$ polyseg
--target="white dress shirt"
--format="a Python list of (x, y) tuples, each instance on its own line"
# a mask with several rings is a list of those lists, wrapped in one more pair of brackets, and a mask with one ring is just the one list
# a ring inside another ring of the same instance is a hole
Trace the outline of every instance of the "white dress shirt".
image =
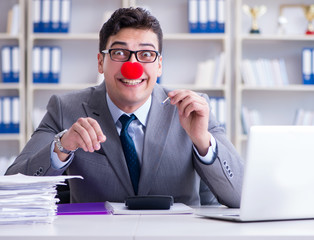
[[(133, 113), (137, 119), (133, 120), (130, 124), (128, 128), (128, 132), (130, 136), (134, 142), (140, 165), (142, 164), (142, 157), (144, 141), (144, 138), (146, 126), (148, 114), (151, 106), (151, 95), (146, 102), (139, 108)], [(106, 94), (107, 101), (109, 110), (112, 116), (115, 123), (118, 134), (120, 135), (122, 125), (119, 119), (121, 115), (125, 114), (129, 116), (131, 115), (124, 112), (115, 105), (111, 100), (108, 94)], [(206, 164), (212, 163), (215, 160), (213, 159), (216, 155), (215, 152), (216, 146), (216, 142), (215, 138), (211, 135), (211, 145), (209, 148), (208, 153), (204, 157), (200, 156), (197, 150), (193, 144), (194, 150), (198, 156), (201, 161)], [(51, 161), (53, 168), (60, 169), (66, 166), (73, 158), (75, 153), (72, 153), (67, 161), (63, 162), (59, 159), (57, 154), (54, 152), (54, 148), (55, 144), (54, 145), (54, 141), (51, 146)]]

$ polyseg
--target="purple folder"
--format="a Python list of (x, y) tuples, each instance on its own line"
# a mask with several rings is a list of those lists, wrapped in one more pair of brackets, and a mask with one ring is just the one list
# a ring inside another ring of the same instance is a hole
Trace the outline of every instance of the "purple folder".
[(78, 203), (62, 204), (58, 204), (57, 207), (57, 215), (96, 215), (100, 214), (105, 215), (113, 213), (110, 210), (106, 209), (105, 204), (104, 202), (91, 202), (89, 203)]

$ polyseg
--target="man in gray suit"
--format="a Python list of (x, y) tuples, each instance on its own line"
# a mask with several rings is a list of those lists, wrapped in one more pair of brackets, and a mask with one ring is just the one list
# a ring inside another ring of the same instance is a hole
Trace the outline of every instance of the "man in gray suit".
[[(98, 86), (58, 96), (52, 96), (47, 107), (47, 112), (42, 121), (21, 153), (5, 174), (22, 173), (28, 175), (58, 175), (63, 174), (84, 176), (84, 180), (73, 179), (69, 181), (72, 202), (97, 202), (102, 201), (123, 202), (128, 196), (141, 195), (172, 195), (175, 201), (191, 205), (200, 205), (200, 178), (204, 181), (220, 203), (233, 207), (239, 207), (243, 173), (243, 163), (233, 146), (226, 138), (224, 131), (210, 111), (208, 97), (188, 90), (167, 90), (155, 82), (162, 72), (162, 33), (158, 20), (143, 9), (126, 8), (117, 10), (103, 26), (100, 32), (100, 40), (98, 58), (98, 71), (104, 75), (104, 82)], [(124, 127), (120, 115), (135, 116), (126, 131), (137, 152), (132, 156), (133, 166), (128, 165), (128, 152), (124, 152), (121, 135)], [(131, 63), (127, 67), (126, 62)], [(139, 72), (140, 76), (134, 76)]]

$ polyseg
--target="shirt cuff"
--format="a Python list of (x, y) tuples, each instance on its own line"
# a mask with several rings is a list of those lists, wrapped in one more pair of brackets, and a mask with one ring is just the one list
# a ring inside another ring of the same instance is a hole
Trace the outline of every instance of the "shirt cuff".
[(196, 154), (201, 162), (208, 165), (213, 163), (215, 160), (217, 156), (216, 149), (216, 142), (215, 138), (211, 135), (211, 145), (208, 150), (207, 154), (205, 156), (201, 156), (195, 146), (193, 145), (194, 150)]
[(59, 159), (58, 154), (54, 152), (55, 142), (53, 141), (51, 145), (51, 164), (54, 169), (61, 169), (65, 167), (69, 162), (71, 162), (74, 156), (74, 153), (70, 154), (67, 161), (63, 162)]

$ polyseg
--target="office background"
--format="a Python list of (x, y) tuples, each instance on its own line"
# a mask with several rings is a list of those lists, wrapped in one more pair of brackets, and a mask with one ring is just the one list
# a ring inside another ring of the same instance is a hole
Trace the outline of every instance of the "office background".
[[(103, 23), (114, 10), (120, 7), (139, 6), (147, 8), (159, 19), (164, 32), (163, 67), (163, 74), (159, 80), (160, 84), (173, 88), (186, 88), (207, 93), (212, 99), (211, 105), (221, 123), (225, 126), (227, 134), (245, 159), (248, 127), (255, 124), (270, 125), (313, 124), (314, 99), (313, 70), (312, 64), (313, 60), (314, 36), (305, 34), (308, 24), (306, 17), (313, 18), (313, 10), (306, 7), (314, 3), (313, 0), (161, 0), (88, 0), (1, 0), (0, 5), (0, 47), (1, 51), (0, 102), (0, 174), (24, 146), (45, 112), (45, 107), (51, 95), (93, 86), (102, 80), (97, 72), (98, 33)], [(252, 19), (252, 6), (257, 6), (257, 21), (260, 34), (250, 34)], [(51, 15), (51, 19), (41, 18), (48, 6), (52, 9), (60, 3), (59, 15)], [(55, 18), (60, 20), (57, 26), (51, 24)], [(47, 56), (51, 61), (46, 62)]]

